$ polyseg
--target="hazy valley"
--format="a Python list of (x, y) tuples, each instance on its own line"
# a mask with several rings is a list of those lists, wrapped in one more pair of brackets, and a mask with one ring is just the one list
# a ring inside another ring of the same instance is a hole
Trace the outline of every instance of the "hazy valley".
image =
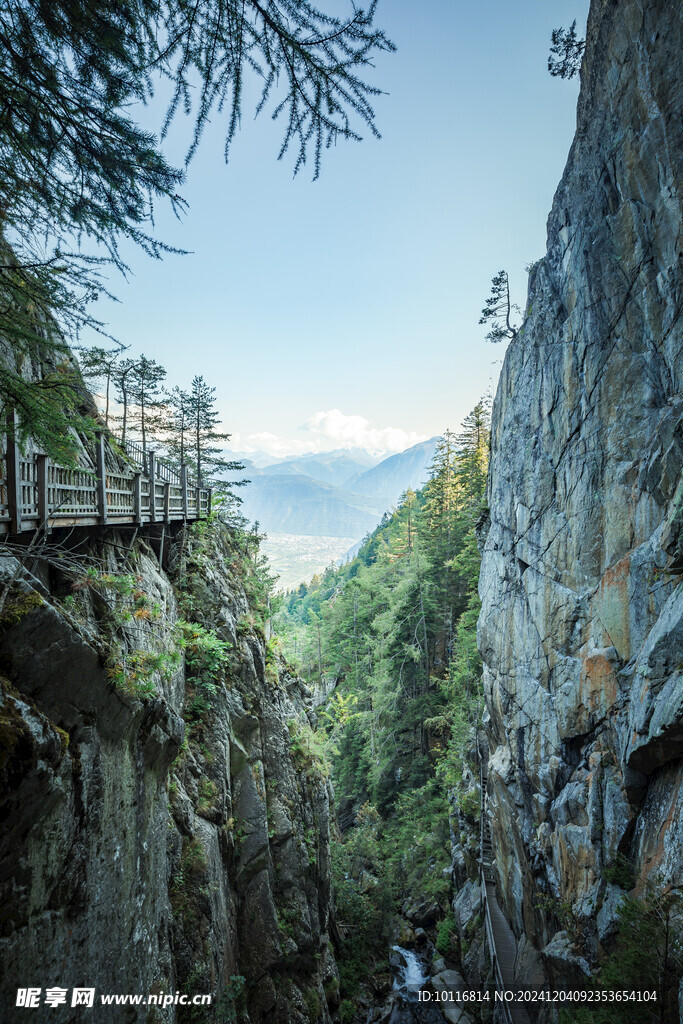
[(243, 514), (268, 535), (263, 549), (279, 579), (278, 588), (286, 589), (310, 578), (341, 558), (378, 525), (383, 515), (397, 505), (402, 494), (409, 489), (417, 490), (427, 479), (437, 440), (433, 438), (381, 459), (362, 449), (322, 452), (276, 461), (258, 466), (247, 457), (243, 459), (245, 468), (240, 477), (249, 481), (240, 490)]

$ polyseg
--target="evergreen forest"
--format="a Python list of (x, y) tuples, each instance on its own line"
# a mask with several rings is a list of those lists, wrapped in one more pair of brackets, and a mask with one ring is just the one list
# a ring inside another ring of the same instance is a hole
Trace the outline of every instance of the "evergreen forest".
[(480, 661), (477, 651), (479, 553), (475, 527), (484, 509), (490, 431), (489, 402), (486, 397), (475, 406), (457, 433), (447, 430), (438, 443), (427, 484), (417, 492), (407, 491), (347, 565), (329, 570), (285, 596), (272, 625), (285, 654), (314, 689), (325, 693), (316, 738), (331, 763), (341, 836), (334, 852), (338, 916), (354, 935), (341, 966), (343, 995), (352, 1000), (370, 959), (386, 957), (392, 918), (405, 902), (430, 902), (440, 920), (439, 945), (442, 954), (454, 953), (455, 932), (447, 911), (450, 882), (449, 830), (462, 830), (467, 843), (479, 817), (478, 788), (473, 785), (475, 731), (483, 710)]

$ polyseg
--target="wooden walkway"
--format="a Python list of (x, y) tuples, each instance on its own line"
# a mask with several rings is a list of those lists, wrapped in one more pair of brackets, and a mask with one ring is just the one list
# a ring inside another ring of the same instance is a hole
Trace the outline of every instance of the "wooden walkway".
[[(494, 867), (494, 857), (486, 798), (488, 767), (488, 746), (478, 735), (477, 746), (480, 768), (481, 801), (480, 828), (480, 879), (487, 943), (493, 971), (496, 990), (500, 992), (516, 992), (514, 984), (514, 973), (516, 954), (516, 942), (514, 934), (501, 909), (497, 896), (497, 885)], [(524, 1005), (511, 1002), (502, 1002), (496, 1005), (502, 1006), (507, 1024), (528, 1024), (529, 1019)]]
[(15, 535), (34, 531), (42, 526), (49, 531), (57, 527), (134, 526), (157, 523), (188, 522), (207, 517), (211, 508), (211, 490), (199, 486), (190, 478), (186, 465), (177, 470), (149, 450), (145, 452), (139, 445), (129, 442), (110, 445), (104, 434), (98, 434), (92, 450), (84, 446), (79, 466), (75, 468), (66, 467), (37, 452), (22, 453), (17, 444), (11, 442), (5, 432), (0, 468), (0, 536)]

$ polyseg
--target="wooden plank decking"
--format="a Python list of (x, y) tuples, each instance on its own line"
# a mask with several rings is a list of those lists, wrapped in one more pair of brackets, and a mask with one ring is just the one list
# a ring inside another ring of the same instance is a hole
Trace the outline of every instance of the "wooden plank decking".
[(211, 508), (211, 491), (191, 480), (186, 466), (176, 469), (134, 443), (117, 443), (121, 456), (109, 452), (104, 434), (98, 435), (92, 452), (84, 445), (80, 465), (74, 468), (60, 465), (39, 452), (23, 453), (5, 432), (0, 462), (0, 536), (14, 536), (34, 531), (43, 525), (48, 530), (60, 527), (137, 526), (152, 523), (191, 522), (208, 516)]
[[(495, 986), (498, 992), (515, 991), (514, 976), (516, 953), (516, 942), (514, 934), (502, 911), (498, 900), (493, 848), (486, 800), (488, 765), (488, 747), (477, 737), (477, 742), (480, 770), (481, 803), (480, 830), (480, 879), (487, 943), (494, 974)], [(503, 1002), (497, 1005), (502, 1006), (507, 1024), (528, 1024), (529, 1017), (523, 1004)]]

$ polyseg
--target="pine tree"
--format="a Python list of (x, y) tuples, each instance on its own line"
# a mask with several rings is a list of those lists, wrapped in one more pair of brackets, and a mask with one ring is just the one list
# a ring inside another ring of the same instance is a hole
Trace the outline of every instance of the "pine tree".
[(187, 412), (189, 428), (191, 457), (198, 481), (202, 486), (215, 482), (215, 473), (237, 471), (244, 468), (242, 463), (226, 459), (220, 454), (224, 449), (215, 443), (220, 441), (227, 442), (232, 435), (216, 431), (220, 418), (216, 408), (215, 388), (209, 387), (202, 376), (194, 376), (188, 396)]
[[(658, 1024), (679, 1024), (679, 985), (683, 972), (683, 900), (680, 887), (654, 881), (623, 896), (618, 909), (619, 918), (618, 931), (611, 952), (603, 958), (594, 980), (596, 989), (610, 992), (622, 990), (656, 993), (656, 1000), (609, 1005), (596, 1001), (591, 1005), (577, 1007), (570, 1024)], [(562, 1024), (569, 1024), (569, 1015), (561, 1014)]]
[(512, 312), (520, 312), (519, 306), (511, 302), (508, 273), (503, 269), (493, 277), (491, 294), (484, 307), (479, 322), (481, 324), (491, 324), (489, 331), (485, 336), (487, 341), (497, 343), (507, 339), (512, 340), (516, 337), (518, 330), (518, 325), (511, 323)]
[[(374, 24), (376, 0), (365, 10), (352, 9), (346, 20), (325, 15), (305, 0), (285, 4), (256, 0), (120, 0), (95, 4), (87, 0), (7, 0), (0, 6), (0, 231), (0, 290), (3, 312), (0, 331), (20, 355), (18, 368), (7, 364), (0, 376), (0, 403), (17, 405), (20, 415), (38, 415), (48, 399), (55, 401), (50, 423), (77, 424), (79, 378), (62, 373), (45, 387), (27, 375), (26, 360), (57, 363), (85, 326), (104, 332), (103, 325), (92, 315), (90, 303), (106, 290), (101, 274), (108, 264), (126, 270), (119, 243), (126, 239), (156, 258), (174, 249), (153, 237), (154, 202), (166, 202), (178, 213), (185, 206), (178, 192), (185, 174), (165, 161), (158, 138), (135, 123), (129, 111), (150, 99), (156, 82), (172, 82), (172, 96), (161, 130), (162, 137), (179, 109), (195, 116), (189, 160), (213, 111), (227, 110), (225, 157), (240, 125), (246, 81), (250, 73), (262, 82), (257, 112), (271, 102), (284, 127), (280, 156), (295, 146), (295, 171), (312, 155), (317, 176), (323, 149), (342, 138), (359, 139), (359, 125), (378, 135), (371, 100), (378, 91), (359, 75), (377, 52), (395, 47)], [(40, 422), (27, 421), (21, 430), (46, 434)], [(42, 393), (33, 401), (24, 394), (34, 384)]]
[(490, 395), (486, 395), (464, 419), (461, 430), (456, 439), (457, 451), (457, 464), (456, 471), (461, 499), (460, 503), (463, 510), (476, 517), (479, 513), (485, 494), (488, 468), (490, 441)]
[[(77, 432), (88, 437), (96, 428), (95, 409), (86, 391), (81, 374), (59, 326), (51, 315), (49, 301), (37, 294), (41, 287), (41, 269), (23, 267), (0, 233), (0, 339), (2, 350), (0, 358), (0, 416), (3, 420), (17, 418), (16, 440), (24, 449), (31, 438), (37, 447), (57, 461), (75, 466), (79, 455)], [(46, 291), (48, 298), (60, 287), (57, 267), (49, 269)], [(0, 152), (2, 147), (2, 133), (0, 133)]]
[(117, 418), (121, 425), (120, 434), (121, 442), (125, 445), (127, 437), (129, 413), (131, 402), (132, 376), (136, 366), (136, 359), (126, 358), (118, 362), (113, 368), (112, 376), (117, 396), (122, 408), (121, 415)]
[[(65, 362), (67, 342), (74, 343), (85, 325), (103, 333), (103, 326), (90, 312), (91, 301), (106, 290), (100, 273), (106, 261), (124, 268), (117, 244), (125, 236), (158, 256), (165, 248), (147, 232), (153, 199), (164, 197), (178, 209), (177, 188), (184, 174), (168, 166), (150, 135), (133, 123), (126, 108), (130, 101), (145, 98), (148, 76), (142, 68), (156, 43), (134, 35), (142, 17), (153, 14), (149, 3), (96, 4), (67, 0), (6, 0), (0, 8), (0, 209), (2, 213), (0, 255), (1, 332), (17, 354), (19, 366), (6, 368), (0, 381), (0, 399), (11, 402), (17, 389), (41, 389), (40, 374), (29, 372), (29, 364)], [(78, 381), (65, 376), (51, 388), (53, 422), (60, 409), (62, 429), (86, 429), (94, 423), (78, 415), (78, 403), (73, 400)], [(40, 420), (28, 420), (22, 427), (34, 435), (42, 429)]]
[(454, 513), (457, 507), (458, 485), (456, 470), (457, 448), (457, 439), (454, 433), (447, 429), (437, 442), (429, 471), (430, 477), (425, 487), (425, 503), (423, 509), (423, 515), (430, 528), (441, 533), (446, 539), (446, 550), (449, 558)]
[(430, 478), (424, 488), (425, 500), (422, 511), (424, 544), (425, 552), (433, 570), (432, 583), (427, 604), (429, 613), (432, 635), (439, 640), (434, 656), (444, 664), (451, 646), (454, 621), (459, 612), (458, 597), (453, 586), (452, 561), (462, 534), (460, 519), (462, 488), (457, 470), (458, 460), (457, 437), (452, 431), (446, 430), (442, 438), (438, 440), (430, 470)]
[(178, 466), (187, 462), (189, 442), (189, 436), (191, 428), (190, 417), (190, 397), (189, 393), (176, 386), (171, 391), (168, 396), (168, 410), (169, 414), (167, 426), (168, 437), (166, 443), (169, 457)]
[(571, 79), (579, 73), (582, 59), (585, 48), (585, 40), (577, 38), (575, 19), (568, 30), (561, 27), (552, 31), (550, 53), (548, 59), (548, 71), (552, 76), (567, 79)]
[(77, 465), (81, 449), (78, 440), (79, 433), (84, 438), (92, 437), (97, 427), (96, 410), (73, 361), (66, 354), (60, 356), (50, 349), (41, 353), (39, 376), (27, 376), (24, 370), (26, 358), (17, 353), (16, 370), (8, 360), (0, 359), (0, 419), (7, 427), (9, 436), (24, 451), (30, 442), (61, 465)]
[[(408, 488), (400, 497), (394, 514), (397, 525), (400, 532), (392, 546), (397, 555), (411, 555), (415, 541), (417, 526), (417, 518), (420, 506), (420, 502), (416, 493), (412, 488)], [(388, 517), (384, 524), (388, 523)]]
[(165, 394), (162, 386), (168, 372), (164, 367), (142, 354), (135, 362), (129, 377), (129, 397), (132, 403), (131, 412), (132, 426), (139, 431), (143, 452), (147, 452), (148, 441), (163, 428), (162, 412)]
[(119, 346), (116, 350), (108, 350), (96, 346), (82, 351), (80, 357), (80, 367), (83, 378), (94, 383), (95, 385), (104, 384), (105, 392), (105, 410), (104, 414), (105, 426), (109, 429), (111, 391), (124, 348)]

